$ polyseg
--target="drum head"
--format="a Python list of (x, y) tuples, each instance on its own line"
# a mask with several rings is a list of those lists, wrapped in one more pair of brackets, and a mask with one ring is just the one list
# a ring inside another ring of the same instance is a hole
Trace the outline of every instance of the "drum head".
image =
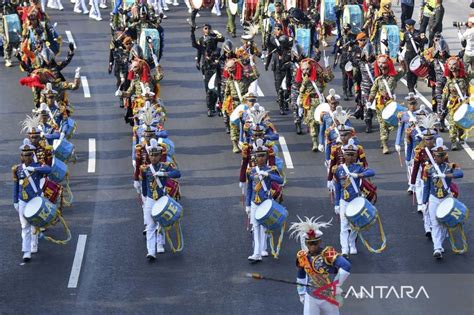
[(356, 197), (358, 198), (353, 199), (348, 205), (345, 212), (346, 216), (351, 217), (352, 217), (361, 212), (365, 205), (365, 199), (361, 197)]
[(202, 7), (203, 1), (204, 0), (190, 0), (191, 6), (195, 9), (200, 9)]
[(417, 56), (411, 61), (409, 66), (411, 71), (414, 71), (420, 67), (421, 63), (421, 58), (418, 56)]
[(330, 105), (327, 103), (323, 103), (316, 107), (316, 108), (314, 112), (314, 119), (319, 122), (321, 122), (321, 116), (322, 112), (329, 112), (330, 110)]
[(241, 104), (237, 106), (232, 113), (231, 112), (230, 119), (231, 121), (235, 121), (239, 119), (240, 118), (240, 114), (244, 111), (245, 111), (245, 105), (243, 104)]
[(454, 121), (458, 121), (462, 119), (465, 115), (468, 109), (469, 104), (463, 104), (456, 110), (453, 116)]
[(168, 203), (169, 199), (169, 197), (167, 196), (163, 196), (157, 200), (153, 206), (152, 211), (152, 216), (155, 216), (160, 214), (165, 208)]
[(387, 119), (391, 117), (395, 112), (397, 108), (397, 103), (393, 101), (392, 101), (383, 109), (382, 113), (382, 117), (383, 119)]
[(255, 218), (258, 220), (264, 217), (270, 210), (272, 206), (272, 200), (268, 199), (267, 199), (258, 206), (256, 210)]
[(346, 63), (344, 69), (345, 67), (345, 71), (348, 72), (352, 71), (353, 70), (353, 66), (351, 62), (350, 61)]
[(24, 217), (29, 218), (34, 216), (42, 206), (43, 200), (41, 197), (36, 197), (32, 199), (26, 204), (24, 212)]
[(436, 212), (436, 217), (440, 218), (444, 218), (445, 216), (449, 214), (454, 207), (455, 200), (452, 198), (447, 198), (438, 205)]
[(53, 142), (53, 149), (54, 151), (57, 150), (57, 149), (60, 145), (61, 144), (61, 140), (57, 139), (54, 139)]

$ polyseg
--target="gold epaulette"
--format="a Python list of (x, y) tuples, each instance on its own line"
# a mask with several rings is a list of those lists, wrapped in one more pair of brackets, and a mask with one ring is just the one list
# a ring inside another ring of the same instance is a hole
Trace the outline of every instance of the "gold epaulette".
[(334, 247), (330, 246), (326, 246), (322, 251), (321, 254), (326, 264), (332, 266), (337, 257), (341, 254), (339, 253), (338, 253)]
[(11, 171), (12, 169), (13, 178), (16, 182), (18, 180), (17, 175), (17, 170), (20, 165), (14, 165), (13, 167), (12, 165)]

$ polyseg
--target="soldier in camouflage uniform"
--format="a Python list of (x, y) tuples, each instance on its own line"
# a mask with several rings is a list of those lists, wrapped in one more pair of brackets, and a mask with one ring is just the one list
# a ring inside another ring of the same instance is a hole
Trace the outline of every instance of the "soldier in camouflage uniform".
[(327, 64), (329, 62), (325, 60), (326, 69), (323, 69), (314, 59), (308, 58), (301, 61), (300, 65), (295, 78), (296, 83), (300, 84), (298, 103), (303, 109), (304, 113), (304, 121), (308, 126), (310, 130), (310, 135), (312, 139), (312, 151), (318, 151), (318, 146), (319, 124), (314, 118), (314, 111), (319, 104), (324, 101), (324, 89), (327, 83), (333, 80), (334, 76)]
[(369, 106), (372, 101), (376, 99), (376, 113), (380, 128), (380, 134), (381, 146), (384, 155), (390, 153), (387, 142), (389, 138), (391, 127), (386, 123), (382, 117), (382, 111), (389, 103), (395, 99), (395, 95), (394, 93), (397, 86), (397, 82), (402, 78), (405, 73), (404, 69), (398, 72), (396, 71), (392, 61), (388, 55), (379, 55), (374, 67), (374, 71), (376, 78), (372, 87), (371, 88), (369, 97), (366, 106)]
[(230, 116), (234, 109), (243, 101), (243, 97), (248, 91), (251, 82), (252, 82), (258, 78), (258, 72), (255, 66), (253, 67), (252, 72), (244, 74), (243, 66), (239, 60), (235, 58), (227, 60), (223, 75), (226, 80), (224, 88), (224, 101), (222, 106), (222, 110), (225, 120), (226, 130), (230, 130), (230, 136), (232, 143), (234, 153), (238, 153), (241, 152), (239, 146), (238, 148), (239, 136), (240, 136), (238, 127), (230, 123)]
[(469, 85), (462, 61), (457, 57), (451, 57), (446, 61), (445, 71), (446, 83), (443, 92), (443, 97), (442, 101), (444, 109), (447, 109), (448, 114), (447, 118), (450, 126), (449, 133), (451, 144), (451, 150), (456, 150), (461, 149), (460, 142), (465, 138), (465, 132), (454, 123), (454, 118), (453, 118), (455, 111), (469, 98)]
[(303, 109), (298, 102), (299, 90), (302, 82), (296, 82), (295, 78), (298, 70), (300, 67), (299, 63), (305, 58), (303, 49), (298, 43), (294, 43), (291, 52), (292, 59), (291, 68), (292, 78), (292, 82), (290, 90), (290, 102), (293, 110), (294, 118), (294, 123), (296, 127), (296, 134), (302, 134), (302, 129), (303, 113)]
[(449, 56), (449, 47), (447, 43), (441, 36), (438, 32), (434, 38), (433, 52), (432, 60), (429, 65), (430, 65), (429, 79), (432, 83), (432, 98), (433, 112), (437, 113), (440, 117), (441, 131), (445, 130), (444, 119), (446, 118), (447, 112), (442, 111), (443, 107), (442, 98), (443, 94), (443, 90), (446, 82), (446, 78), (444, 75), (444, 65), (446, 61)]

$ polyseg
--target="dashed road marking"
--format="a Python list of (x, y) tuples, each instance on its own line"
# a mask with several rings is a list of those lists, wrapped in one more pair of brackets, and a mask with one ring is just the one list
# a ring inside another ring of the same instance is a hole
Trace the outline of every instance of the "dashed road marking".
[(86, 76), (81, 76), (81, 83), (83, 87), (84, 95), (85, 98), (89, 98), (91, 97), (88, 83), (87, 78)]
[(94, 173), (96, 168), (96, 142), (95, 138), (89, 138), (89, 149), (88, 168), (88, 173)]
[(83, 234), (78, 235), (78, 240), (77, 245), (70, 276), (68, 284), (68, 288), (77, 288), (78, 283), (84, 255), (87, 238), (87, 235)]
[(285, 161), (287, 168), (288, 169), (292, 169), (294, 168), (291, 156), (289, 151), (287, 145), (285, 138), (282, 136), (280, 136), (279, 139), (280, 144), (282, 149), (282, 151)]
[(70, 43), (73, 43), (74, 47), (75, 50), (77, 47), (73, 37), (71, 31), (67, 30), (65, 32), (68, 39), (69, 44)]

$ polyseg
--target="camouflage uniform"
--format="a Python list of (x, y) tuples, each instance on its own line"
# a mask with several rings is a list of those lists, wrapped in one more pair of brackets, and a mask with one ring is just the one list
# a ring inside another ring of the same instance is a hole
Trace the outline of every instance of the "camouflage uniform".
[(370, 91), (369, 99), (376, 99), (376, 114), (380, 127), (380, 139), (382, 143), (386, 143), (388, 141), (390, 132), (392, 128), (386, 123), (382, 117), (382, 112), (385, 107), (391, 100), (391, 99), (385, 85), (384, 80), (386, 81), (389, 88), (390, 88), (390, 92), (393, 98), (395, 90), (397, 86), (397, 82), (403, 77), (405, 71), (400, 71), (402, 72), (398, 72), (396, 76), (381, 75), (375, 79), (374, 83)]
[(464, 137), (464, 133), (462, 129), (457, 126), (454, 122), (454, 113), (463, 103), (459, 95), (455, 86), (455, 83), (457, 83), (461, 92), (462, 93), (467, 96), (469, 84), (467, 78), (447, 78), (445, 86), (443, 90), (443, 101), (444, 107), (448, 112), (447, 118), (450, 126), (449, 131), (450, 140), (452, 144), (458, 144), (456, 143)]

